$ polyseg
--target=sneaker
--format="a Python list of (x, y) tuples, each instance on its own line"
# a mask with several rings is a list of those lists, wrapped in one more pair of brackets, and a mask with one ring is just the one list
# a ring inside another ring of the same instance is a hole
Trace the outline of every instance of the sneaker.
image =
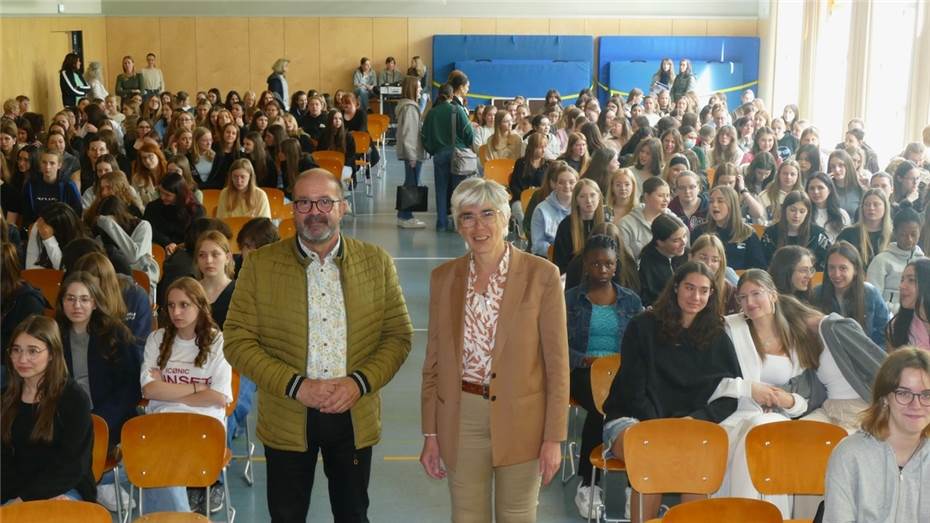
[(426, 224), (422, 221), (415, 218), (405, 220), (399, 219), (397, 224), (399, 228), (408, 229), (414, 229), (425, 228)]
[[(601, 488), (597, 486), (587, 486), (579, 483), (575, 498), (575, 504), (582, 518), (587, 519), (596, 515), (596, 508), (602, 505), (602, 495)], [(593, 500), (591, 500), (591, 494), (592, 488), (594, 492)]]
[(201, 514), (205, 512), (205, 488), (188, 488), (187, 492), (189, 504), (191, 511)]
[[(114, 484), (97, 485), (97, 502), (112, 512), (117, 512), (117, 507), (116, 488)], [(126, 491), (120, 488), (121, 504), (123, 508), (134, 508), (135, 504)]]
[(222, 484), (216, 483), (210, 488), (210, 514), (216, 513), (222, 510), (225, 499), (225, 491)]

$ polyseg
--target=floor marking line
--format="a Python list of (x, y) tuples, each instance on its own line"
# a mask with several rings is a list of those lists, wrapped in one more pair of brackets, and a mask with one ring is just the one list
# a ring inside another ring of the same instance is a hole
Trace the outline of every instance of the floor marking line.
[(439, 261), (450, 260), (457, 259), (452, 257), (394, 257), (393, 260), (398, 261)]
[(397, 462), (414, 461), (418, 461), (418, 456), (384, 456), (383, 460), (387, 462)]

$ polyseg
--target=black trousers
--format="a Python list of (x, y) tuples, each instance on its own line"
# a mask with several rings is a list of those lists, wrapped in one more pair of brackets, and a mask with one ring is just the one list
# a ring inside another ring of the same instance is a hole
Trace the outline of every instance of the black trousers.
[(272, 523), (305, 523), (308, 514), (318, 453), (322, 454), (324, 471), (327, 478), (330, 503), (335, 523), (368, 523), (367, 510), (369, 505), (368, 488), (371, 468), (372, 448), (355, 449), (354, 432), (349, 412), (338, 414), (325, 414), (313, 409), (308, 409), (307, 427), (308, 448), (306, 452), (284, 451), (266, 447), (265, 452), (267, 463), (267, 497)]
[(582, 430), (578, 474), (581, 478), (583, 485), (590, 485), (591, 479), (592, 465), (590, 461), (590, 453), (598, 444), (602, 443), (603, 434), (603, 417), (597, 410), (594, 404), (591, 388), (589, 367), (580, 367), (571, 371), (570, 378), (570, 388), (571, 396), (586, 412), (584, 424)]

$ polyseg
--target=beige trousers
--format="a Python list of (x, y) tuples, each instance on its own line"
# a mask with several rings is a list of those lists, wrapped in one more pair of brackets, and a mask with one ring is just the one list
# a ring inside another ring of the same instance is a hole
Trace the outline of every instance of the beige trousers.
[(492, 462), (490, 423), (490, 402), (478, 395), (462, 392), (461, 399), (458, 450), (455, 469), (449, 471), (449, 486), (451, 495), (453, 523), (532, 523), (536, 522), (540, 478), (538, 460), (504, 467), (493, 467)]

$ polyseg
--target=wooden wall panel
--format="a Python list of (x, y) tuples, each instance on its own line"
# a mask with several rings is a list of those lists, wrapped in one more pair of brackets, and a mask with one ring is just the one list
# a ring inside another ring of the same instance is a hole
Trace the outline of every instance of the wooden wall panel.
[[(284, 19), (279, 17), (270, 17), (256, 18), (248, 18), (248, 33), (250, 70), (248, 87), (258, 93), (267, 88), (267, 78), (272, 72), (271, 67), (278, 58), (290, 58), (285, 56), (284, 33)], [(292, 94), (296, 89), (289, 86), (289, 90)]]
[(196, 31), (196, 90), (202, 90), (217, 87), (224, 91), (234, 88), (241, 89), (249, 84), (249, 40), (248, 36), (249, 22), (247, 18), (230, 18), (198, 17), (195, 19)]
[[(157, 65), (162, 69), (165, 80), (166, 88), (173, 93), (182, 90), (192, 95), (196, 91), (197, 81), (197, 58), (196, 53), (197, 45), (195, 17), (160, 18), (160, 43), (161, 53), (158, 57)], [(224, 91), (233, 87), (224, 86)]]
[(320, 18), (284, 18), (284, 53), (291, 61), (289, 66), (288, 77), (289, 87), (295, 91), (298, 90), (319, 89), (320, 83)]
[(373, 23), (372, 35), (373, 45), (371, 60), (377, 70), (383, 70), (386, 58), (390, 56), (395, 58), (398, 70), (404, 73), (409, 66), (410, 58), (408, 51), (408, 24), (406, 19), (400, 18), (374, 18)]
[(580, 18), (553, 18), (549, 20), (549, 34), (554, 35), (583, 35), (587, 34), (585, 28), (585, 20)]
[(497, 21), (497, 33), (500, 35), (549, 35), (549, 23), (548, 19), (538, 18), (533, 19), (529, 18), (525, 19), (521, 18), (499, 18)]
[(593, 19), (585, 19), (585, 32), (593, 36), (608, 35), (615, 35), (620, 33), (620, 19), (605, 19), (595, 18)]
[(116, 75), (122, 71), (121, 61), (123, 56), (128, 55), (133, 57), (137, 71), (146, 65), (145, 57), (147, 53), (151, 52), (161, 56), (161, 42), (160, 23), (158, 18), (140, 17), (106, 17), (106, 24), (107, 58), (105, 64), (105, 72), (108, 79), (107, 87), (113, 93)]
[[(320, 34), (320, 54), (322, 58), (320, 68), (320, 90), (326, 92), (332, 92), (340, 88), (347, 89), (351, 88), (353, 70), (358, 67), (360, 58), (365, 57), (371, 58), (373, 50), (372, 39), (372, 18), (327, 18), (321, 20)], [(377, 70), (380, 66), (372, 59), (372, 66)]]
[(705, 36), (707, 33), (707, 20), (678, 19), (674, 19), (672, 22), (672, 34), (676, 36)]
[(498, 34), (499, 19), (491, 18), (461, 18), (461, 34), (490, 35)]
[(758, 24), (757, 20), (707, 20), (707, 35), (714, 36), (758, 36)]
[(624, 35), (672, 35), (672, 19), (646, 19), (630, 18), (620, 20), (620, 32)]
[(24, 65), (36, 60), (31, 51), (31, 46), (24, 46), (21, 35), (24, 18), (15, 18), (1, 17), (0, 22), (0, 61), (3, 65), (4, 74), (0, 74), (0, 102), (13, 97), (21, 93), (33, 97), (31, 86), (27, 86), (22, 74), (10, 74), (9, 71), (23, 71)]

